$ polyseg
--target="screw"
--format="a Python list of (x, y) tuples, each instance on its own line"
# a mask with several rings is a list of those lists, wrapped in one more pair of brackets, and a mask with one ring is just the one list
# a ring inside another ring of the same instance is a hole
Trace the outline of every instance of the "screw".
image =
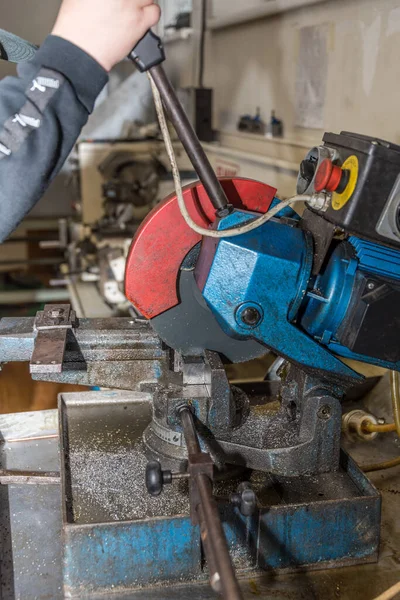
[(373, 282), (369, 282), (371, 283), (368, 283), (367, 287), (369, 290), (373, 290), (375, 288), (375, 284)]
[(244, 324), (251, 326), (255, 326), (256, 325), (260, 322), (261, 318), (261, 314), (260, 313), (256, 308), (252, 307), (248, 307), (242, 312), (241, 317), (240, 317)]
[(332, 415), (332, 410), (330, 405), (324, 405), (318, 410), (317, 417), (323, 420), (328, 420)]

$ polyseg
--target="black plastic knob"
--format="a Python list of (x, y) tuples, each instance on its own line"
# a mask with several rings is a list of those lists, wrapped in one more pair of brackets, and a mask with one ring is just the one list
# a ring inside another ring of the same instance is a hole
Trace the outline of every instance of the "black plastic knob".
[(150, 495), (155, 497), (160, 495), (162, 493), (164, 485), (172, 483), (172, 474), (170, 470), (163, 471), (161, 465), (158, 461), (150, 461), (146, 467), (146, 474), (145, 478), (147, 491)]

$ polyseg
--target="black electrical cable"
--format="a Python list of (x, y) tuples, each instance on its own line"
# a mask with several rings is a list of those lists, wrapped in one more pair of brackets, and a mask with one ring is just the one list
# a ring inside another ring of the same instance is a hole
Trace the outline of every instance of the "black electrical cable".
[(200, 36), (199, 59), (199, 87), (202, 88), (204, 87), (204, 78), (205, 56), (205, 40), (207, 24), (207, 0), (202, 0), (201, 34)]

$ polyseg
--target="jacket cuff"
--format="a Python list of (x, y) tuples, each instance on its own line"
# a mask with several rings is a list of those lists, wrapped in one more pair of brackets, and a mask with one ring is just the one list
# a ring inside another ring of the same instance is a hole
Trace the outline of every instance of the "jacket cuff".
[(46, 39), (36, 54), (32, 62), (44, 67), (55, 70), (65, 76), (73, 86), (80, 101), (85, 107), (90, 114), (93, 110), (95, 101), (102, 90), (108, 81), (108, 74), (104, 68), (93, 58), (80, 48), (68, 41), (58, 36), (50, 35)]

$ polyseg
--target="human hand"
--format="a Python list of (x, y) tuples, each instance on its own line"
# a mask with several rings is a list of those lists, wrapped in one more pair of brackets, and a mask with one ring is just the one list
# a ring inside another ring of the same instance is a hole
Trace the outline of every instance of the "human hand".
[(64, 38), (79, 47), (96, 60), (108, 71), (129, 54), (137, 43), (151, 27), (158, 23), (160, 16), (160, 8), (151, 0), (63, 0), (52, 34)]

